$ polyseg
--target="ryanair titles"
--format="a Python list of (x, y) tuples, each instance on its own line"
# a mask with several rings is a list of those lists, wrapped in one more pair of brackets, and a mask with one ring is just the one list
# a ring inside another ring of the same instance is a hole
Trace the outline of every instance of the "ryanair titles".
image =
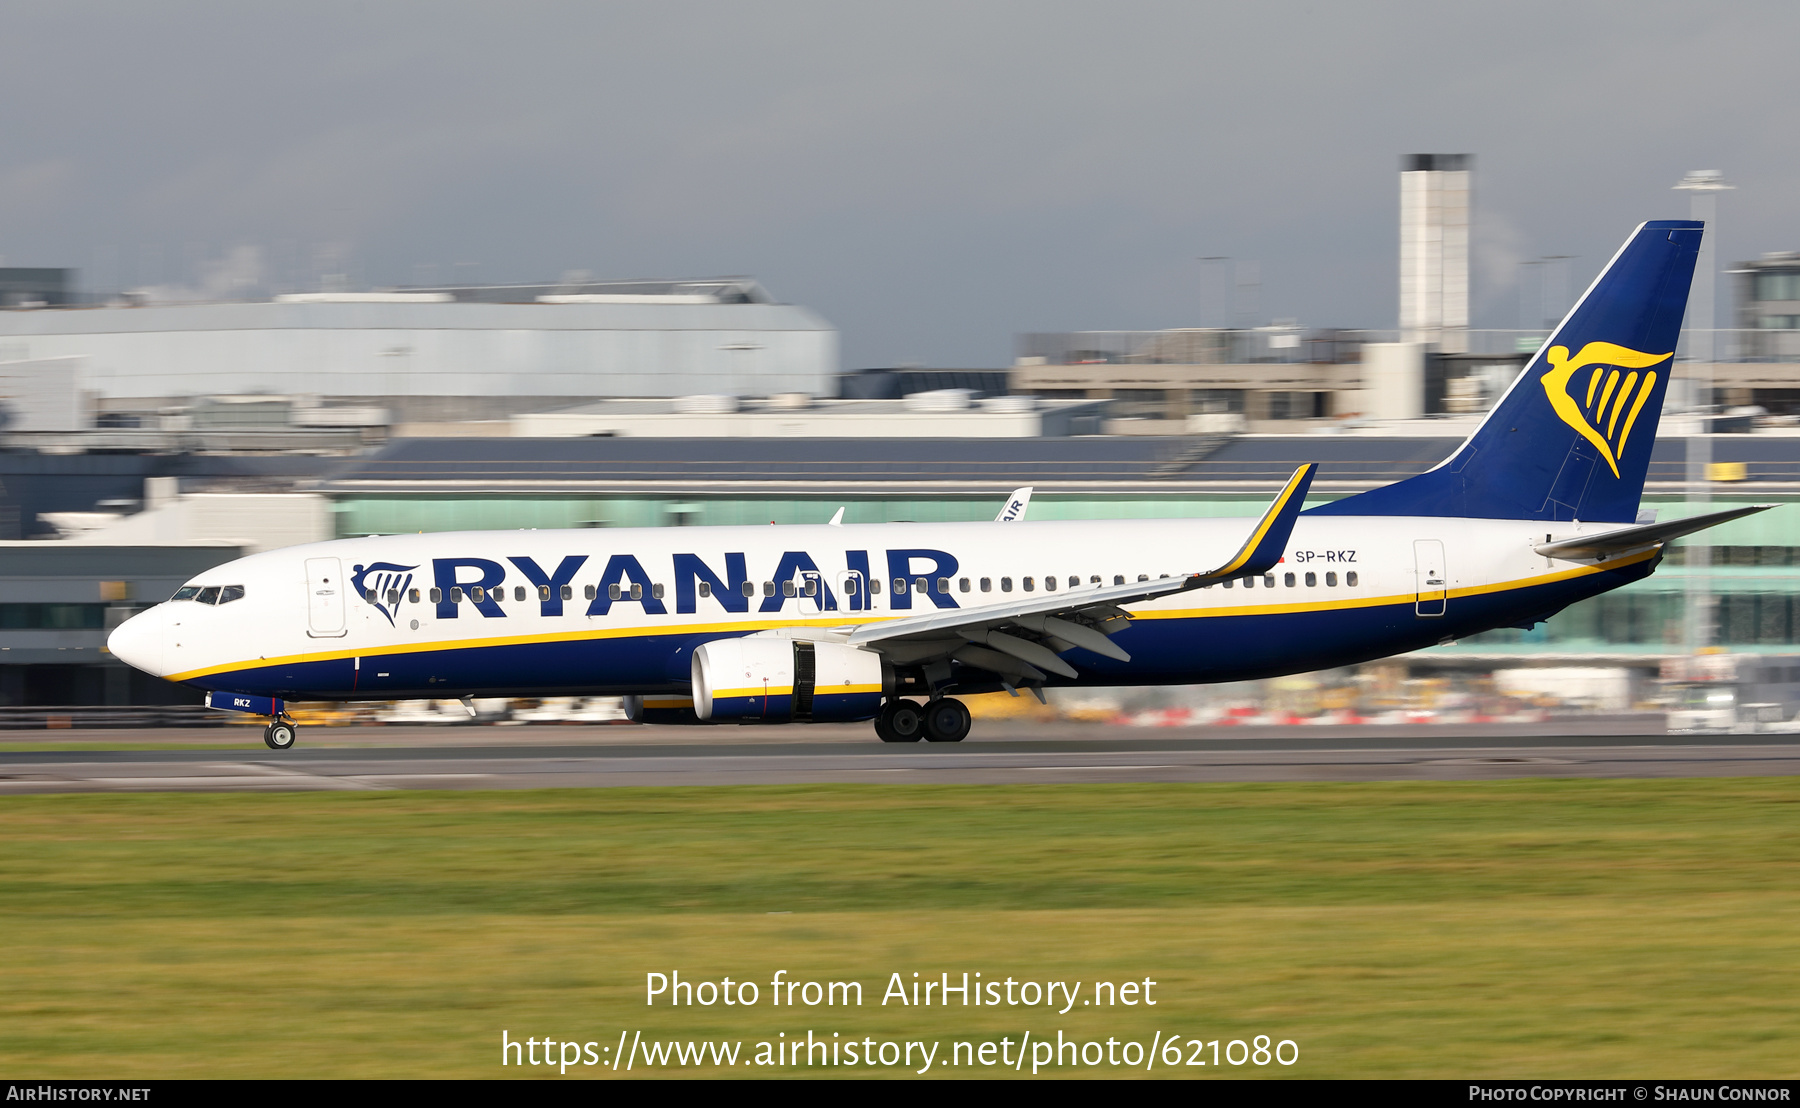
[[(646, 615), (668, 615), (670, 599), (677, 614), (697, 613), (703, 599), (731, 613), (780, 612), (788, 602), (815, 604), (820, 611), (868, 611), (872, 592), (882, 591), (878, 579), (873, 589), (870, 551), (853, 550), (845, 552), (846, 571), (827, 574), (808, 551), (784, 551), (769, 576), (751, 578), (745, 552), (728, 552), (709, 561), (696, 553), (672, 554), (673, 597), (667, 595), (636, 555), (620, 553), (608, 555), (596, 578), (583, 576), (598, 563), (598, 556), (579, 554), (566, 555), (550, 567), (529, 556), (510, 556), (503, 561), (532, 585), (542, 616), (563, 616), (566, 590), (572, 598), (578, 581), (588, 616), (606, 616), (616, 604), (638, 605)], [(509, 577), (509, 567), (500, 560), (475, 557), (432, 558), (433, 598), (438, 619), (459, 619), (463, 596), (483, 618), (504, 618), (507, 614), (494, 593)], [(944, 581), (956, 575), (959, 564), (956, 557), (938, 549), (909, 548), (885, 550), (885, 571), (890, 583), (887, 609), (911, 610), (917, 595), (938, 608), (959, 608)], [(364, 591), (365, 600), (380, 607), (383, 597), (379, 592)]]

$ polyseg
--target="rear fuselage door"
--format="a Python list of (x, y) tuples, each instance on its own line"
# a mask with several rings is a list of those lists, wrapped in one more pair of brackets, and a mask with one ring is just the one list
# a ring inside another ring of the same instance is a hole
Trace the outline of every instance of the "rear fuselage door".
[(346, 633), (346, 609), (347, 587), (342, 575), (340, 560), (335, 558), (312, 558), (305, 561), (308, 590), (309, 634), (315, 637), (340, 637)]
[(1415, 610), (1418, 617), (1440, 617), (1445, 615), (1447, 600), (1447, 574), (1443, 543), (1439, 540), (1415, 540), (1416, 601)]

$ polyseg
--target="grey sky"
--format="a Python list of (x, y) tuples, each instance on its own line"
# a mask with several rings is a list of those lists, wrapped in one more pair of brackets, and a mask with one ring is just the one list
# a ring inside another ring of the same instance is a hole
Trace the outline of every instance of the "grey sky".
[(1006, 365), (1015, 331), (1196, 325), (1206, 280), (1211, 324), (1222, 307), (1199, 255), (1259, 261), (1262, 314), (1317, 325), (1389, 327), (1395, 318), (1396, 158), (1413, 150), (1476, 154), (1477, 324), (1514, 327), (1520, 259), (1575, 254), (1570, 286), (1578, 290), (1637, 220), (1687, 215), (1686, 197), (1668, 189), (1689, 168), (1719, 168), (1740, 188), (1722, 201), (1721, 261), (1800, 246), (1800, 146), (1793, 137), (1800, 92), (1800, 7), (1789, 3), (1120, 3), (979, 3), (309, 3), (300, 5), (5, 3), (5, 64), (0, 66), (0, 254), (7, 264), (79, 266), (86, 284), (299, 287), (331, 268), (364, 285), (447, 279), (537, 280), (581, 268), (605, 277), (754, 273), (785, 299), (815, 307), (842, 330), (846, 368), (910, 362), (944, 366)]

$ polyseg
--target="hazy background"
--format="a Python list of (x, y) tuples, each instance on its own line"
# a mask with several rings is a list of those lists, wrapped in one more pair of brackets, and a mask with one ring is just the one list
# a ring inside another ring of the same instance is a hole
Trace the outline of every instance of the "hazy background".
[(159, 285), (219, 296), (316, 287), (320, 273), (345, 273), (353, 287), (455, 280), (540, 280), (583, 269), (601, 277), (755, 274), (783, 299), (815, 307), (842, 330), (845, 368), (912, 362), (940, 366), (1003, 366), (1016, 330), (1186, 326), (1224, 322), (1216, 254), (1260, 263), (1260, 314), (1320, 326), (1394, 326), (1398, 155), (1412, 151), (1476, 154), (1476, 325), (1517, 326), (1521, 259), (1572, 254), (1570, 287), (1577, 292), (1637, 220), (1687, 215), (1687, 197), (1669, 189), (1689, 168), (1720, 168), (1740, 188), (1722, 199), (1721, 262), (1800, 245), (1797, 5), (1688, 3), (986, 3), (308, 3), (301, 5), (6, 3), (0, 85), (0, 256), (7, 265), (75, 265), (87, 289)]

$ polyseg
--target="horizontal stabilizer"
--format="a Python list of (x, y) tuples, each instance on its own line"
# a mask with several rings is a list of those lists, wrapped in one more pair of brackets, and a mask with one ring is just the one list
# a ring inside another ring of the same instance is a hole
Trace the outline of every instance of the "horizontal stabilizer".
[(1638, 526), (1544, 543), (1534, 547), (1536, 552), (1544, 557), (1565, 558), (1606, 557), (1623, 551), (1645, 547), (1695, 533), (1719, 524), (1771, 509), (1775, 504), (1749, 506), (1656, 524)]

